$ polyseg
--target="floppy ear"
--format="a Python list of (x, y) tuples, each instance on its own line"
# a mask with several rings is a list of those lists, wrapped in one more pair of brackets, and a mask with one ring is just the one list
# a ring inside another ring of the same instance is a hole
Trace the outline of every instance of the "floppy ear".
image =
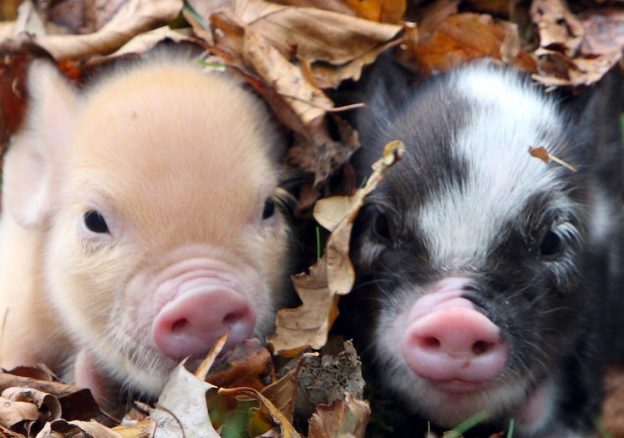
[(73, 89), (60, 74), (54, 66), (45, 61), (34, 61), (30, 68), (28, 75), (28, 87), (30, 98), (30, 104), (24, 125), (20, 131), (13, 139), (5, 158), (3, 188), (3, 209), (19, 224), (25, 227), (39, 227), (46, 223), (50, 217), (56, 201), (57, 183), (54, 178), (55, 168), (65, 151), (65, 146), (70, 138), (73, 128), (77, 103), (77, 97)]

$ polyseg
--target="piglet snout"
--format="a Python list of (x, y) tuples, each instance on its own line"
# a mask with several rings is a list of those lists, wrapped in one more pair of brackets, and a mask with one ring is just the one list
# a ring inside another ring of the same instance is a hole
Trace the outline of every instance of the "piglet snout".
[(175, 359), (181, 359), (188, 356), (195, 357), (202, 356), (207, 353), (217, 338), (227, 331), (229, 332), (226, 347), (238, 344), (252, 336), (254, 332), (256, 316), (250, 301), (239, 293), (222, 285), (209, 284), (205, 285), (195, 285), (192, 289), (182, 291), (171, 301), (164, 305), (154, 320), (152, 327), (152, 337), (157, 348), (168, 357)]
[(455, 294), (447, 294), (446, 300), (438, 300), (428, 309), (421, 309), (431, 303), (430, 298), (417, 301), (412, 310), (407, 329), (402, 340), (402, 353), (408, 365), (415, 374), (434, 383), (450, 385), (448, 389), (469, 390), (494, 378), (503, 370), (508, 358), (508, 348), (500, 335), (500, 329), (484, 315), (476, 309), (470, 301)]

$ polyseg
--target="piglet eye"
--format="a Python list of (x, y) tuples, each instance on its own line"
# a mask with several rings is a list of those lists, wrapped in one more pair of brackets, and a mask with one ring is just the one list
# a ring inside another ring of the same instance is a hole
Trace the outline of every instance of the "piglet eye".
[(552, 231), (547, 231), (544, 235), (540, 247), (540, 251), (541, 255), (546, 256), (553, 256), (557, 255), (561, 252), (563, 247), (563, 243), (560, 236), (556, 233)]
[(375, 235), (383, 240), (391, 240), (391, 235), (390, 228), (387, 217), (383, 213), (378, 213), (375, 215), (373, 227)]
[(95, 210), (88, 210), (84, 215), (84, 221), (86, 228), (95, 233), (109, 233), (109, 229), (107, 224), (104, 218), (100, 213)]
[(273, 216), (275, 212), (275, 204), (273, 200), (269, 199), (267, 199), (265, 203), (263, 208), (262, 217), (263, 219), (267, 219)]

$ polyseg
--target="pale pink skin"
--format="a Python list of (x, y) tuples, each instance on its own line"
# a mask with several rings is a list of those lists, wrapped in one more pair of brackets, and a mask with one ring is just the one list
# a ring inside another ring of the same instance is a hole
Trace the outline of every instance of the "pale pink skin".
[[(263, 219), (263, 206), (276, 192), (279, 141), (263, 105), (233, 80), (200, 71), (188, 60), (167, 53), (156, 60), (115, 73), (81, 96), (48, 64), (38, 62), (30, 69), (29, 86), (33, 101), (25, 127), (15, 138), (4, 163), (3, 214), (0, 223), (0, 314), (7, 315), (0, 359), (3, 368), (44, 362), (67, 376), (104, 397), (103, 387), (113, 382), (130, 385), (135, 391), (155, 395), (160, 390), (170, 370), (184, 357), (201, 358), (224, 331), (230, 331), (226, 349), (253, 335), (262, 337), (269, 333), (287, 278), (285, 273), (288, 232), (284, 218), (278, 212)], [(84, 223), (85, 212), (99, 210), (108, 224), (109, 233), (92, 232)]]
[(425, 288), (422, 295), (402, 312), (399, 317), (391, 320), (377, 331), (380, 341), (386, 343), (386, 353), (394, 356), (412, 371), (413, 377), (403, 382), (401, 386), (411, 385), (415, 394), (420, 394), (419, 400), (424, 415), (443, 426), (453, 427), (487, 407), (493, 406), (507, 409), (511, 406), (517, 406), (517, 428), (524, 433), (531, 433), (545, 425), (549, 418), (556, 395), (550, 382), (543, 383), (526, 401), (523, 384), (510, 383), (503, 375), (510, 353), (499, 328), (467, 299), (462, 297), (465, 287), (473, 281), (465, 277), (447, 277)]

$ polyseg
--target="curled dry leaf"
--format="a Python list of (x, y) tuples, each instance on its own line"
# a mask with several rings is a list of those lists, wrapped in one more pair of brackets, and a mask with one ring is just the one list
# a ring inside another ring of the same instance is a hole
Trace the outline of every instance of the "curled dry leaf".
[(230, 388), (243, 386), (252, 388), (258, 390), (263, 390), (272, 380), (274, 376), (274, 371), (271, 354), (261, 343), (258, 339), (250, 339), (233, 347), (223, 354), (219, 361), (212, 366), (209, 373), (205, 377), (206, 381), (216, 386)]
[(308, 438), (328, 438), (340, 436), (343, 437), (364, 437), (366, 427), (371, 411), (367, 401), (355, 399), (350, 394), (346, 394), (345, 400), (335, 400), (331, 405), (319, 405), (316, 412), (310, 420)]
[(398, 23), (405, 13), (407, 6), (406, 0), (346, 0), (346, 2), (352, 10), (354, 10), (357, 16), (368, 20), (389, 23)]
[(61, 419), (59, 419), (52, 422), (48, 422), (36, 436), (36, 438), (58, 438), (79, 436), (99, 438), (123, 438), (120, 434), (95, 421), (68, 421)]
[(61, 405), (57, 397), (34, 389), (21, 387), (12, 387), (4, 390), (0, 396), (15, 402), (22, 402), (35, 404), (40, 413), (40, 419), (46, 421), (54, 420), (60, 418), (62, 410), (61, 409)]
[(377, 23), (329, 11), (313, 8), (283, 6), (261, 0), (236, 0), (234, 12), (241, 21), (269, 40), (287, 59), (293, 57), (311, 64), (319, 61), (334, 65), (344, 65), (396, 37), (401, 30), (401, 26)]
[(161, 42), (167, 40), (177, 43), (194, 41), (194, 40), (189, 29), (178, 29), (174, 30), (167, 26), (163, 26), (148, 32), (141, 33), (131, 39), (115, 52), (109, 55), (111, 58), (129, 54), (146, 52), (154, 47)]
[(36, 421), (39, 417), (39, 409), (34, 403), (14, 401), (0, 396), (0, 424), (8, 428), (11, 428), (24, 421)]
[[(176, 17), (183, 7), (183, 0), (128, 0), (116, 13), (110, 21), (94, 33), (83, 35), (66, 35), (40, 34), (33, 36), (26, 34), (13, 34), (14, 41), (2, 43), (12, 46), (23, 44), (30, 44), (35, 45), (45, 50), (58, 60), (83, 58), (96, 54), (107, 54), (116, 50), (136, 35), (164, 24)], [(20, 31), (19, 26), (16, 26), (14, 31)]]
[(150, 419), (146, 419), (139, 421), (132, 424), (124, 424), (117, 426), (113, 427), (111, 430), (119, 435), (123, 438), (150, 438), (154, 436), (156, 428), (156, 422)]
[(256, 390), (242, 387), (229, 389), (222, 388), (216, 393), (210, 393), (208, 403), (212, 412), (226, 408), (228, 415), (221, 416), (215, 423), (216, 428), (225, 427), (232, 428), (237, 426), (240, 430), (240, 434), (231, 436), (277, 436), (283, 438), (299, 438), (300, 436), (289, 421), (273, 403)]
[(536, 26), (540, 40), (540, 47), (549, 50), (555, 50), (563, 53), (570, 58), (576, 53), (582, 41), (584, 34), (584, 28), (580, 21), (568, 9), (566, 4), (561, 0), (537, 0), (532, 3), (531, 8), (532, 19)]
[[(392, 165), (400, 159), (404, 151), (402, 142), (396, 141), (386, 145), (383, 157), (373, 164), (373, 173), (364, 188), (360, 189), (347, 201), (339, 197), (338, 208), (344, 210), (345, 202), (351, 203), (349, 208), (338, 222), (328, 240), (325, 255), (309, 269), (309, 273), (302, 273), (292, 277), (294, 286), (303, 304), (299, 307), (292, 309), (282, 309), (277, 313), (275, 335), (269, 339), (275, 352), (283, 356), (292, 357), (309, 347), (319, 349), (325, 344), (329, 330), (338, 314), (337, 302), (339, 294), (345, 294), (349, 292), (355, 280), (355, 272), (348, 256), (350, 234), (353, 222), (363, 203), (364, 197), (374, 189)], [(331, 208), (331, 198), (317, 202), (321, 209)], [(323, 214), (324, 218), (333, 217), (333, 222), (337, 221), (334, 214)]]
[(624, 45), (624, 11), (615, 9), (587, 10), (578, 17), (572, 14), (565, 3), (560, 0), (541, 0), (533, 2), (531, 9), (532, 19), (538, 28), (541, 46), (534, 52), (538, 60), (539, 73), (534, 75), (534, 79), (548, 86), (573, 85), (587, 85), (599, 81), (622, 57), (622, 49)]
[[(341, 295), (347, 294), (352, 288), (355, 281), (355, 271), (349, 257), (349, 244), (353, 223), (359, 212), (367, 195), (374, 190), (387, 172), (402, 156), (405, 150), (404, 145), (399, 141), (392, 141), (385, 146), (383, 157), (372, 165), (373, 172), (363, 188), (357, 190), (355, 194), (350, 198), (351, 206), (333, 230), (326, 243), (325, 254), (327, 262), (327, 275), (329, 289), (334, 293)], [(330, 209), (333, 197), (317, 201), (315, 209), (315, 218), (317, 209)], [(344, 197), (336, 197), (338, 208), (344, 208)]]
[(494, 20), (491, 16), (471, 13), (460, 13), (440, 20), (432, 26), (432, 30), (429, 35), (421, 36), (419, 40), (411, 49), (411, 53), (405, 54), (401, 58), (427, 73), (442, 70), (447, 70), (455, 66), (479, 58), (488, 57), (504, 61), (532, 72), (536, 71), (535, 62), (528, 53), (521, 50), (517, 26), (509, 22)]
[(548, 152), (545, 147), (529, 147), (529, 154), (534, 157), (539, 159), (547, 164), (552, 161), (564, 167), (573, 172), (576, 172), (577, 170), (575, 167), (553, 155)]
[(184, 436), (198, 436), (208, 438), (218, 438), (219, 436), (212, 426), (206, 403), (206, 396), (207, 392), (215, 389), (216, 387), (198, 378), (184, 368), (184, 364), (180, 364), (172, 372), (159, 397), (156, 407), (151, 414), (151, 419), (157, 422), (155, 438), (166, 438)]
[(108, 0), (104, 1), (92, 0), (59, 0), (52, 2), (45, 0), (37, 0), (38, 8), (43, 11), (49, 22), (53, 23), (58, 26), (62, 26), (68, 33), (74, 34), (78, 33), (81, 34), (94, 32), (101, 28), (104, 24), (108, 22), (117, 11), (127, 0)]

